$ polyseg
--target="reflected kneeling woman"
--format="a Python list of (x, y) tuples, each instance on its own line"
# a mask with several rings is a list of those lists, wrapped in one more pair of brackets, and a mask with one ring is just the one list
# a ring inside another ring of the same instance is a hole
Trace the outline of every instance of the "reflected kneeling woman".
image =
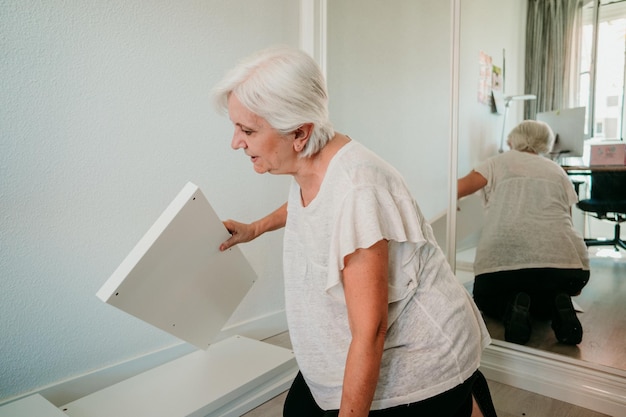
[(485, 225), (477, 247), (474, 265), (475, 279), (473, 294), (475, 302), (485, 315), (504, 321), (506, 341), (521, 344), (527, 343), (531, 334), (531, 318), (552, 319), (552, 327), (558, 342), (574, 345), (581, 342), (583, 331), (570, 298), (579, 294), (590, 277), (588, 252), (583, 237), (573, 227), (571, 208), (577, 201), (577, 195), (571, 182), (562, 167), (542, 155), (549, 153), (554, 143), (554, 135), (549, 126), (542, 122), (527, 119), (514, 128), (509, 135), (507, 142), (511, 150), (490, 158), (458, 181), (458, 199), (481, 190), (485, 210)]

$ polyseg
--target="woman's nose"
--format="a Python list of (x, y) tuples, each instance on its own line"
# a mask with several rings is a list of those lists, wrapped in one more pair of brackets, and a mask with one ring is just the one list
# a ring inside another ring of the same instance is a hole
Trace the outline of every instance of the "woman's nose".
[(233, 135), (231, 143), (231, 147), (236, 150), (242, 148), (246, 149), (246, 144), (244, 138), (243, 140), (242, 135), (235, 132)]

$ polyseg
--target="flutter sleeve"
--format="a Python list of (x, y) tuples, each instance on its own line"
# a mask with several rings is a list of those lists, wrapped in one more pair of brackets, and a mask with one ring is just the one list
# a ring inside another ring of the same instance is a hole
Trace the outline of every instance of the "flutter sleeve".
[(343, 199), (336, 216), (331, 239), (326, 290), (333, 297), (344, 300), (342, 277), (345, 257), (353, 253), (358, 249), (367, 248), (383, 239), (389, 240), (389, 303), (405, 298), (414, 292), (419, 279), (418, 274), (419, 265), (418, 249), (427, 243), (425, 232), (432, 236), (432, 230), (427, 226), (417, 205), (409, 194), (394, 195), (384, 187), (367, 186), (354, 189)]

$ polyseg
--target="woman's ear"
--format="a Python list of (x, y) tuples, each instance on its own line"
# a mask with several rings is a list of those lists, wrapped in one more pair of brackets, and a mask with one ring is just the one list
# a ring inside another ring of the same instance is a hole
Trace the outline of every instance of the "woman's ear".
[(313, 127), (314, 127), (313, 123), (306, 123), (294, 130), (294, 149), (298, 152), (302, 150), (306, 144), (310, 137), (313, 131)]

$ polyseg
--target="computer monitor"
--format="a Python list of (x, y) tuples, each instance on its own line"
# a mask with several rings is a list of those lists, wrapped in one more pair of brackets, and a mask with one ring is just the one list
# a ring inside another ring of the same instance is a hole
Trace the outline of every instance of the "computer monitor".
[(582, 157), (584, 152), (586, 107), (578, 107), (546, 112), (537, 113), (536, 120), (546, 122), (553, 131), (555, 135), (555, 143), (551, 154), (555, 157)]

